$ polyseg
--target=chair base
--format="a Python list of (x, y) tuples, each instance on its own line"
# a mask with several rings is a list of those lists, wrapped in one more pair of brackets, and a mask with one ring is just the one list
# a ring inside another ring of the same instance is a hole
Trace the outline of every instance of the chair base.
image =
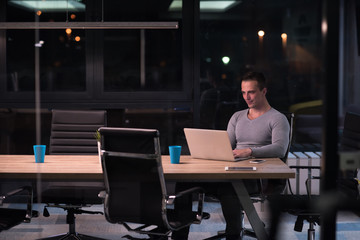
[(67, 234), (62, 234), (48, 237), (39, 239), (37, 240), (104, 240), (106, 239), (91, 236), (77, 233), (65, 233)]
[[(238, 239), (242, 239), (244, 236), (253, 237), (251, 238), (256, 238), (256, 236), (252, 229), (246, 229), (244, 228), (240, 234), (240, 238)], [(224, 230), (222, 231), (218, 231), (218, 234), (214, 236), (204, 239), (205, 240), (211, 240), (226, 239), (226, 234)]]
[(67, 225), (68, 224), (69, 228), (69, 232), (64, 234), (56, 235), (39, 239), (37, 240), (105, 240), (105, 239), (77, 233), (75, 229), (75, 214), (80, 214), (84, 213), (93, 214), (104, 214), (101, 212), (96, 212), (83, 210), (78, 207), (74, 207), (52, 206), (45, 206), (44, 209), (44, 216), (47, 217), (50, 215), (47, 209), (47, 207), (58, 207), (62, 208), (67, 211), (66, 220)]
[[(161, 236), (147, 235), (150, 237), (145, 239), (148, 240), (168, 240), (169, 238), (168, 234), (167, 236)], [(139, 238), (133, 237), (129, 235), (124, 235), (126, 236), (122, 236), (122, 238), (132, 240), (144, 240), (144, 238)]]
[[(242, 228), (239, 239), (243, 239), (244, 236), (247, 236), (253, 238), (257, 238), (255, 232), (250, 228), (244, 228), (245, 224), (245, 217), (244, 219), (245, 214), (243, 210), (242, 212), (242, 220), (241, 224)], [(218, 231), (217, 235), (213, 236), (209, 238), (203, 239), (206, 240), (213, 240), (222, 239), (226, 239), (226, 235), (225, 230), (220, 230), (222, 231)], [(264, 226), (266, 225), (263, 222)]]

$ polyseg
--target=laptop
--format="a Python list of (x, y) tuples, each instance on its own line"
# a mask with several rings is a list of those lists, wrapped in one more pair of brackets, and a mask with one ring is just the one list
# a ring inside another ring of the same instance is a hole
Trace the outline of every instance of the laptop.
[(200, 129), (192, 128), (184, 128), (185, 137), (189, 148), (190, 154), (192, 158), (205, 159), (217, 160), (228, 161), (237, 161), (249, 159), (251, 157), (243, 158), (234, 158), (231, 145), (227, 131), (223, 130)]

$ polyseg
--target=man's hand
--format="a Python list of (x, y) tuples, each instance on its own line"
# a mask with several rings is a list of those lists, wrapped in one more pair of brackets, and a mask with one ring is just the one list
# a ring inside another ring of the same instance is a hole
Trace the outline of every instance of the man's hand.
[(247, 157), (251, 156), (252, 152), (253, 151), (249, 148), (245, 148), (247, 149), (237, 149), (233, 150), (234, 157), (241, 157), (239, 158)]

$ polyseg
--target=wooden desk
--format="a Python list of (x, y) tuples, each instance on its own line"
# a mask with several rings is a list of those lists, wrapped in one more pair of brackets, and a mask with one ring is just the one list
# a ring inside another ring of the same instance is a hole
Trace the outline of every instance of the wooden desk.
[[(162, 157), (164, 175), (166, 179), (173, 180), (230, 181), (228, 180), (243, 179), (276, 178), (294, 178), (296, 173), (279, 159), (275, 158), (268, 158), (266, 162), (259, 164), (250, 164), (249, 160), (238, 162), (219, 161), (207, 160), (193, 159), (189, 156), (181, 156), (181, 164), (171, 164), (169, 156)], [(45, 155), (45, 163), (35, 163), (34, 155), (0, 155), (0, 178), (23, 179), (33, 179), (40, 176), (44, 180), (48, 179), (53, 180), (66, 178), (67, 179), (88, 179), (92, 180), (97, 179), (101, 180), (103, 179), (101, 166), (99, 162), (98, 156), (94, 155), (87, 156), (79, 155)], [(257, 166), (257, 171), (225, 171), (225, 166)]]
[[(280, 179), (295, 178), (295, 171), (291, 169), (278, 158), (266, 158), (266, 162), (259, 164), (249, 163), (250, 160), (240, 161), (241, 162), (219, 161), (211, 160), (193, 159), (189, 156), (181, 156), (180, 164), (171, 164), (169, 156), (162, 156), (165, 179), (183, 180), (216, 181), (230, 181), (240, 179), (250, 179), (271, 178)], [(257, 171), (225, 171), (225, 166), (257, 167)]]
[(81, 155), (46, 155), (44, 163), (35, 163), (35, 159), (33, 155), (0, 155), (0, 180), (6, 178), (19, 180), (23, 179), (32, 180), (39, 178), (43, 180), (63, 180), (70, 179), (71, 181), (76, 180), (97, 180), (102, 181), (103, 179), (102, 171), (98, 156), (94, 155), (85, 156)]
[[(251, 225), (258, 239), (269, 239), (263, 225), (255, 209), (248, 193), (243, 183), (242, 179), (277, 178), (295, 178), (295, 172), (279, 159), (275, 158), (267, 158), (265, 163), (257, 164), (249, 163), (249, 160), (238, 162), (233, 162), (193, 159), (189, 156), (182, 156), (179, 164), (171, 164), (168, 156), (163, 156), (163, 169), (166, 180), (177, 181), (209, 181), (213, 182), (228, 181), (232, 183)], [(92, 181), (96, 180), (103, 181), (102, 171), (98, 156), (60, 155), (45, 155), (45, 163), (35, 163), (34, 155), (0, 155), (0, 179), (5, 180), (32, 180), (41, 179), (41, 181), (59, 181), (67, 180), (72, 181), (77, 180), (82, 181), (87, 180)], [(257, 171), (225, 171), (225, 166), (257, 166)]]

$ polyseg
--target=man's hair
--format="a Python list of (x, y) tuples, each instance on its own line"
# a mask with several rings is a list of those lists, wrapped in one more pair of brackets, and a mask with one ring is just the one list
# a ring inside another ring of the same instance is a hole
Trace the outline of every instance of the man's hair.
[(247, 72), (247, 73), (243, 75), (241, 82), (244, 81), (251, 81), (249, 80), (257, 81), (257, 84), (260, 90), (262, 90), (267, 87), (267, 81), (263, 73), (259, 72)]

